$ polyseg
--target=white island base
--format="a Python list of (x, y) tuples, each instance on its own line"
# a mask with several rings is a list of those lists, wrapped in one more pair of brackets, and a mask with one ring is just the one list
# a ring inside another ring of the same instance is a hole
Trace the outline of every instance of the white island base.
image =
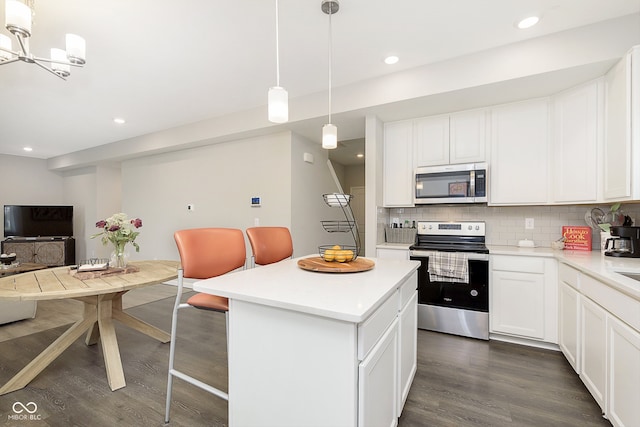
[(198, 282), (193, 287), (198, 291), (230, 297), (229, 328), (229, 422), (231, 426), (395, 426), (416, 371), (417, 305), (417, 262), (377, 259), (373, 271), (345, 274), (308, 272), (297, 267), (296, 259)]

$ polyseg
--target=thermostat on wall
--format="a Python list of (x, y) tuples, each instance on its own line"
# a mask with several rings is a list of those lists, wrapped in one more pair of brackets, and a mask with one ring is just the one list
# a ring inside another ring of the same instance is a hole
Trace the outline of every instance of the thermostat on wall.
[(252, 197), (251, 200), (251, 206), (254, 207), (260, 207), (261, 205), (261, 201), (260, 197)]

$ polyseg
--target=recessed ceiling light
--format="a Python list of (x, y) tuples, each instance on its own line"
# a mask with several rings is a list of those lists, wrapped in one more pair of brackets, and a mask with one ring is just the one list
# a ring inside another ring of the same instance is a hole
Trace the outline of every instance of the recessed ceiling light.
[(32, 147), (24, 147), (23, 150), (27, 152), (29, 152), (33, 151)]
[(537, 16), (531, 16), (526, 18), (525, 18), (517, 22), (516, 26), (520, 29), (526, 29), (531, 27), (535, 25), (539, 22), (540, 18)]
[(396, 56), (389, 56), (385, 58), (384, 61), (386, 64), (391, 65), (396, 64), (399, 60), (400, 59)]
[(113, 119), (114, 123), (119, 124), (124, 124), (126, 122), (125, 119), (121, 118), (115, 118)]
[(363, 158), (364, 156), (364, 154), (363, 153), (359, 153), (355, 156), (358, 158)]

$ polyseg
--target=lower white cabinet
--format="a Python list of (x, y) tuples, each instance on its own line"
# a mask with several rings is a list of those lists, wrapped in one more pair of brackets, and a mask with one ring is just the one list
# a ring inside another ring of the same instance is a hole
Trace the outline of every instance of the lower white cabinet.
[(601, 408), (606, 412), (605, 403), (606, 377), (606, 346), (607, 342), (606, 335), (606, 314), (605, 310), (587, 298), (580, 298), (581, 325), (581, 369), (580, 376), (583, 382)]
[(396, 319), (371, 351), (359, 365), (358, 420), (358, 426), (365, 427), (374, 425), (392, 427), (397, 425), (398, 414), (396, 409), (397, 401), (397, 391), (398, 327), (398, 320)]
[(398, 316), (398, 347), (399, 351), (398, 356), (398, 400), (397, 415), (400, 416), (401, 414), (417, 369), (417, 292), (415, 289), (412, 295), (408, 302), (402, 306)]
[(560, 349), (577, 374), (580, 370), (579, 335), (580, 334), (579, 303), (580, 296), (576, 289), (563, 280), (560, 274), (559, 293), (559, 329), (558, 344)]
[(390, 249), (392, 248), (376, 248), (376, 255), (378, 258), (395, 259), (405, 260), (409, 260), (409, 248), (400, 248), (396, 249), (396, 248)]
[(555, 268), (555, 260), (539, 257), (491, 255), (490, 304), (490, 331), (494, 333), (553, 343), (557, 343), (557, 276)]
[[(619, 292), (611, 286), (562, 263), (559, 267), (560, 289), (559, 293), (560, 339), (560, 348), (579, 375), (584, 384), (602, 409), (605, 416), (616, 427), (636, 427), (640, 418), (640, 319), (638, 315), (638, 301)], [(578, 319), (575, 325), (573, 319)], [(574, 366), (573, 359), (577, 361)]]
[(609, 378), (608, 397), (608, 418), (614, 426), (637, 426), (640, 421), (640, 334), (613, 316), (609, 316), (608, 321), (608, 348), (609, 365), (608, 374)]

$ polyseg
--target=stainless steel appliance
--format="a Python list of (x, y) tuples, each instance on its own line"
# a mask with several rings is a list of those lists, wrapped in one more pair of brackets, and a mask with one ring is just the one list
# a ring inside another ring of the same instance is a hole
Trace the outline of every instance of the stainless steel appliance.
[[(485, 222), (418, 222), (416, 241), (410, 248), (410, 258), (421, 262), (418, 272), (418, 328), (489, 340), (489, 251), (485, 244)], [(457, 258), (467, 261), (468, 282), (464, 283), (447, 281), (447, 279), (431, 280), (429, 270), (430, 259), (437, 260), (439, 251), (457, 254)]]
[(471, 163), (466, 164), (426, 167), (416, 168), (415, 173), (415, 184), (414, 203), (419, 204), (460, 203), (478, 203), (487, 202), (487, 163)]
[(632, 226), (611, 226), (610, 233), (612, 237), (607, 239), (605, 249), (605, 256), (622, 257), (640, 258), (640, 227)]

